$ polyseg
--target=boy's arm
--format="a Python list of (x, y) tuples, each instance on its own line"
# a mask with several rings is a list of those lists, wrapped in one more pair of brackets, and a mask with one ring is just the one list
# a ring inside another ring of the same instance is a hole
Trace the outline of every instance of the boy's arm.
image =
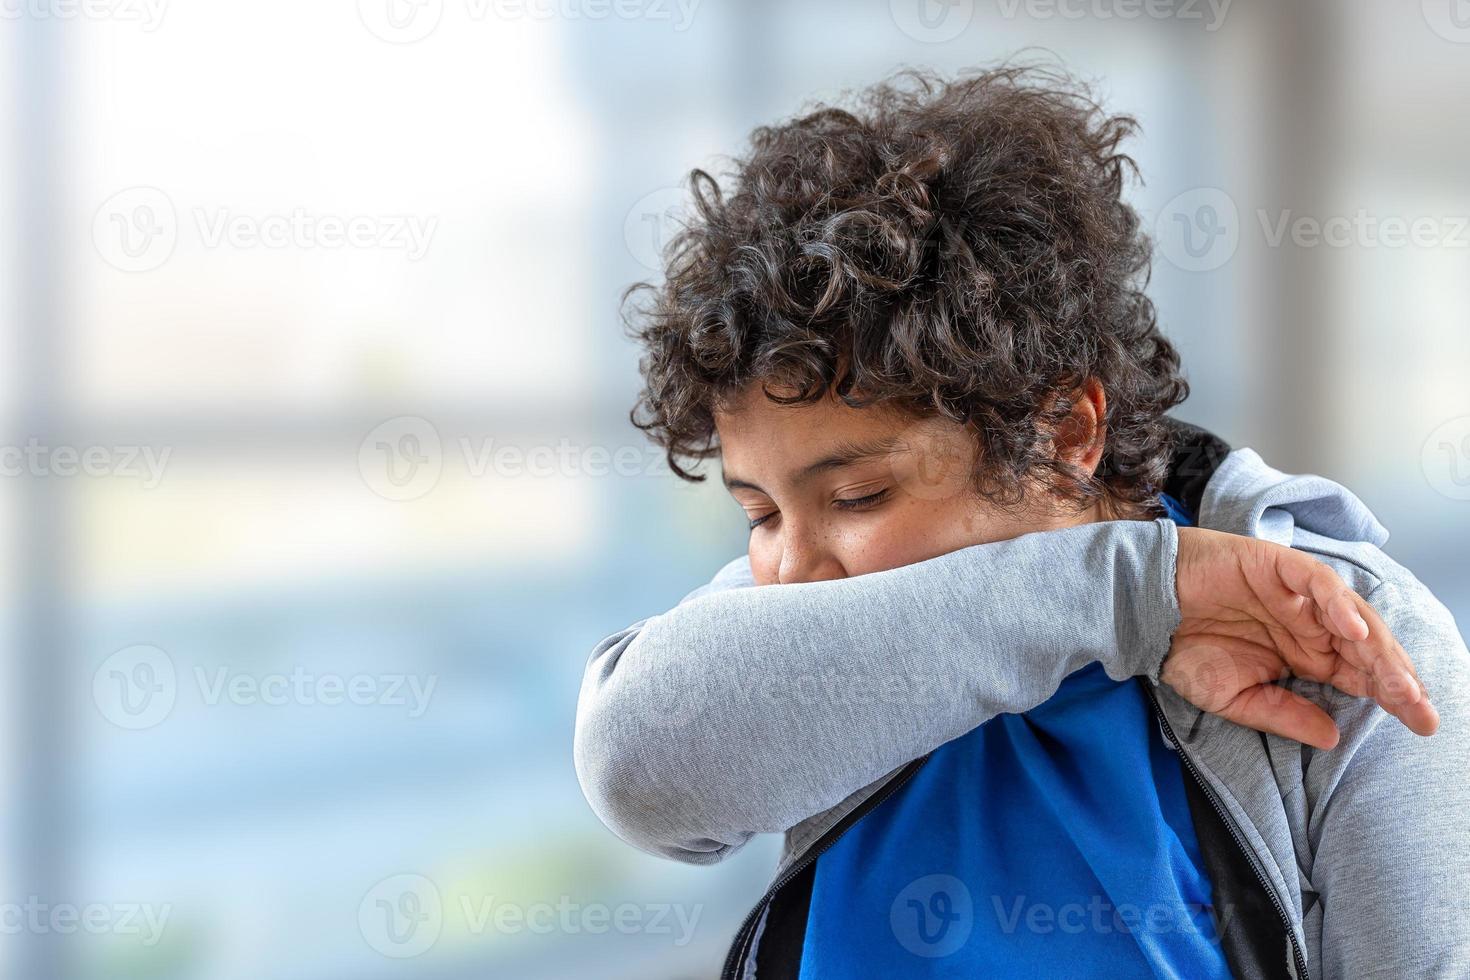
[[(744, 560), (733, 562), (674, 608), (602, 639), (589, 660), (579, 700), (574, 755), (581, 787), (599, 817), (622, 837), (646, 851), (693, 863), (717, 862), (760, 832), (780, 832), (1000, 713), (1026, 711), (1048, 699), (1067, 675), (1096, 660), (1116, 680), (1144, 674), (1158, 683), (1160, 665), (1181, 618), (1175, 581), (1180, 533), (1170, 520), (1105, 522), (978, 545), (898, 568), (832, 581), (753, 587)], [(1336, 620), (1343, 583), (1313, 559), (1280, 547), (1290, 570), (1313, 581), (1311, 592)], [(1241, 580), (1236, 585), (1253, 599), (1262, 586), (1276, 586), (1292, 610), (1303, 611), (1277, 579)], [(1235, 567), (1229, 535), (1214, 535), (1221, 567)], [(1383, 647), (1382, 623), (1371, 641)], [(1321, 632), (1309, 610), (1301, 616)]]
[(1179, 616), (1172, 582), (1178, 534), (1172, 522), (1108, 522), (968, 547), (915, 564), (837, 580), (749, 588), (748, 565), (738, 560), (667, 613), (643, 620), (600, 641), (591, 655), (579, 699), (574, 755), (581, 786), (598, 816), (621, 837), (647, 851), (692, 863), (718, 862), (758, 832), (780, 832), (1001, 712), (1026, 710), (1046, 700), (1068, 674), (1097, 659), (1115, 679), (1157, 671)]

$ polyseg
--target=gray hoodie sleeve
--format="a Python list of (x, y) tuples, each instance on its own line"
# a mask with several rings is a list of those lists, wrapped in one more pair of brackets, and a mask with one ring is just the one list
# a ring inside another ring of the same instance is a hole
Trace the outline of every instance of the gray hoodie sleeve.
[(1401, 977), (1459, 979), (1470, 976), (1470, 777), (1470, 657), (1450, 612), (1420, 583), (1407, 575), (1381, 583), (1367, 597), (1410, 655), (1441, 716), (1441, 728), (1432, 738), (1417, 737), (1370, 702), (1323, 689), (1318, 699), (1336, 719), (1344, 738), (1332, 752), (1304, 751), (1304, 806), (1309, 837), (1298, 850), (1310, 854), (1303, 888), (1314, 892), (1321, 921), (1322, 968), (1314, 973), (1328, 980), (1396, 980)]
[(574, 745), (576, 773), (593, 810), (618, 836), (648, 852), (691, 863), (718, 862), (760, 832), (781, 832), (1000, 713), (1026, 711), (1048, 699), (1067, 675), (1097, 660), (1115, 680), (1143, 674), (1155, 680), (1180, 616), (1174, 587), (1178, 534), (1171, 520), (1103, 522), (967, 547), (926, 561), (844, 579), (784, 585), (754, 586), (746, 558), (737, 559), (671, 609), (607, 636), (592, 651), (580, 691)]

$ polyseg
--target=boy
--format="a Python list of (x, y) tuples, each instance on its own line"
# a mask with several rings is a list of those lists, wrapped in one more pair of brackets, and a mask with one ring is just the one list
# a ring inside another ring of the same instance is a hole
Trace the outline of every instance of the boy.
[[(1165, 414), (1188, 394), (1174, 349), (1158, 330), (1146, 296), (1149, 243), (1121, 195), (1131, 119), (1108, 116), (1065, 77), (1011, 66), (947, 81), (916, 72), (866, 91), (853, 109), (823, 107), (781, 126), (757, 129), (729, 194), (695, 170), (696, 219), (670, 244), (667, 279), (634, 314), (646, 386), (632, 420), (666, 448), (674, 472), (696, 480), (678, 461), (719, 456), (725, 484), (750, 520), (749, 550), (672, 609), (606, 637), (592, 652), (578, 705), (577, 774), (596, 813), (621, 836), (648, 851), (699, 864), (721, 860), (758, 832), (784, 832), (786, 845), (771, 888), (734, 939), (725, 977), (982, 976), (1411, 977), (1470, 975), (1470, 923), (1456, 911), (1470, 879), (1464, 644), (1443, 605), (1380, 550), (1387, 533), (1353, 494), (1323, 478), (1289, 476)], [(1428, 740), (1441, 721), (1416, 673), (1439, 693), (1445, 731)]]

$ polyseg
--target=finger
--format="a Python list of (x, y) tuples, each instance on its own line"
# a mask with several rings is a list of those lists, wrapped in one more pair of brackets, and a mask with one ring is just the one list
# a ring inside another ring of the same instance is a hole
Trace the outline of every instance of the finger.
[(1376, 684), (1371, 675), (1359, 668), (1339, 659), (1337, 667), (1328, 679), (1328, 683), (1339, 690), (1354, 697), (1373, 698), (1376, 692)]
[(1410, 659), (1376, 611), (1324, 563), (1292, 549), (1276, 545), (1277, 567), (1283, 582), (1294, 592), (1309, 597), (1324, 613), (1320, 624), (1340, 638), (1339, 652), (1357, 667), (1368, 670), (1384, 689), (1374, 696), (1412, 705), (1425, 698), (1425, 692), (1414, 673)]
[(1439, 726), (1440, 720), (1437, 710), (1427, 699), (1411, 704), (1385, 705), (1379, 702), (1384, 709), (1395, 716), (1412, 731), (1421, 736), (1429, 736), (1435, 734)]
[(1246, 727), (1280, 736), (1324, 750), (1330, 750), (1337, 745), (1340, 735), (1331, 717), (1318, 706), (1305, 698), (1276, 684), (1263, 684), (1244, 690), (1220, 715)]
[(1432, 735), (1439, 730), (1439, 713), (1427, 699), (1416, 704), (1406, 704), (1396, 710), (1388, 708), (1414, 735)]
[(1367, 621), (1361, 615), (1355, 592), (1326, 564), (1301, 552), (1282, 546), (1276, 546), (1275, 553), (1278, 573), (1287, 587), (1297, 594), (1311, 599), (1325, 614), (1321, 619), (1321, 625), (1346, 640), (1360, 641), (1369, 637), (1370, 631)]
[(1344, 639), (1358, 641), (1368, 638), (1371, 634), (1370, 626), (1362, 614), (1358, 595), (1343, 583), (1340, 591), (1331, 598), (1326, 608), (1327, 621), (1323, 624)]
[(1367, 672), (1343, 662), (1328, 682), (1337, 689), (1355, 697), (1372, 698), (1386, 711), (1398, 719), (1412, 731), (1421, 736), (1433, 735), (1437, 729), (1440, 721), (1437, 711), (1426, 698), (1413, 703), (1386, 697), (1377, 681)]
[(1339, 640), (1335, 632), (1323, 625), (1325, 615), (1311, 598), (1299, 595), (1282, 586), (1283, 599), (1274, 604), (1271, 611), (1277, 622), (1289, 632), (1292, 638), (1304, 654), (1317, 656), (1326, 655), (1330, 661), (1336, 661), (1338, 657), (1335, 645)]
[(1360, 597), (1356, 597), (1360, 607), (1360, 614), (1369, 625), (1370, 633), (1366, 640), (1345, 642), (1339, 645), (1339, 650), (1344, 659), (1369, 672), (1379, 687), (1372, 696), (1388, 711), (1391, 705), (1411, 706), (1428, 700), (1427, 693), (1417, 676), (1410, 658), (1374, 608)]

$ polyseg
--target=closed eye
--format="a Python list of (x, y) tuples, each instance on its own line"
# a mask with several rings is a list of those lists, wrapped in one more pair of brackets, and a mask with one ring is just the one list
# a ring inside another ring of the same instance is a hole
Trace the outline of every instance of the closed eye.
[(840, 509), (849, 510), (864, 510), (875, 506), (887, 498), (891, 492), (891, 488), (885, 488), (872, 494), (857, 498), (833, 500), (833, 504)]
[[(891, 494), (891, 488), (885, 488), (874, 493), (856, 498), (837, 499), (833, 501), (833, 506), (841, 510), (854, 511), (860, 511), (874, 508), (886, 500)], [(753, 530), (778, 515), (779, 511), (772, 512), (749, 521), (749, 528)]]

